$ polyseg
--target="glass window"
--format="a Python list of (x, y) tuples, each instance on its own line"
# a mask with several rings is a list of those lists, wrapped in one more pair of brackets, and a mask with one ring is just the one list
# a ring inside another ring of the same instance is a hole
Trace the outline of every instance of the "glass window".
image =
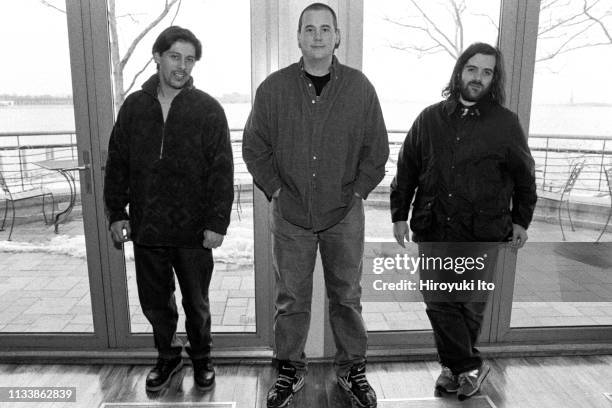
[(2, 1), (2, 12), (0, 16), (0, 37), (7, 39), (3, 46), (4, 62), (0, 70), (2, 85), (0, 92), (0, 212), (3, 216), (0, 226), (0, 331), (15, 333), (41, 333), (94, 332), (79, 177), (79, 172), (69, 169), (77, 166), (77, 152), (66, 13), (64, 9), (33, 0)]
[[(500, 1), (478, 0), (434, 2), (430, 1), (364, 0), (364, 13), (363, 71), (376, 87), (389, 133), (390, 151), (386, 177), (366, 201), (366, 242), (393, 241), (392, 228), (389, 210), (389, 185), (396, 171), (398, 153), (407, 132), (417, 115), (426, 107), (441, 100), (441, 92), (448, 82), (457, 56), (473, 42), (497, 43), (500, 8)], [(368, 329), (372, 331), (431, 329), (422, 302), (364, 302), (363, 310)], [(416, 253), (416, 246), (410, 250)]]
[(536, 164), (538, 200), (533, 223), (529, 230), (530, 241), (518, 257), (511, 322), (512, 327), (612, 325), (612, 287), (610, 277), (612, 270), (612, 228), (609, 224), (612, 207), (609, 179), (605, 171), (612, 167), (612, 97), (607, 90), (612, 89), (612, 43), (608, 34), (612, 29), (609, 4), (587, 1), (585, 13), (582, 2), (557, 2), (544, 0), (541, 4), (529, 133), (529, 141)]
[[(156, 36), (169, 25), (178, 25), (191, 30), (202, 43), (203, 51), (201, 60), (197, 62), (192, 72), (195, 86), (216, 98), (223, 106), (230, 125), (235, 165), (235, 199), (230, 228), (221, 248), (214, 250), (215, 267), (209, 293), (212, 315), (212, 332), (255, 332), (255, 314), (253, 260), (253, 219), (252, 180), (241, 157), (242, 129), (250, 111), (251, 91), (250, 2), (228, 2), (219, 0), (179, 1), (121, 0), (109, 2), (109, 26), (111, 34), (111, 48), (116, 107), (120, 105), (124, 96), (141, 88), (142, 83), (155, 73), (155, 64), (151, 59), (151, 49)], [(132, 247), (126, 244), (125, 254), (132, 333), (147, 332), (152, 329), (141, 311), (138, 300)], [(183, 329), (184, 313), (179, 306), (180, 316), (179, 328)], [(177, 284), (177, 304), (180, 304), (180, 292)], [(145, 28), (158, 19), (149, 32)]]

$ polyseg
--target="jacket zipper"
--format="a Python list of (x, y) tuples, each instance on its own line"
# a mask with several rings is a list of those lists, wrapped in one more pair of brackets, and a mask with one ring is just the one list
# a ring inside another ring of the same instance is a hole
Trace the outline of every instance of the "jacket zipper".
[(162, 136), (160, 150), (159, 159), (161, 160), (163, 156), (164, 147), (165, 135), (165, 121), (162, 125)]
[[(163, 108), (161, 103), (158, 98), (158, 102), (162, 116), (162, 136), (160, 148), (159, 159), (161, 160), (163, 157), (164, 150), (165, 136), (165, 124), (167, 117), (164, 120), (163, 113)], [(169, 108), (168, 106), (168, 111), (167, 115), (168, 117), (172, 106), (172, 102), (171, 102)]]

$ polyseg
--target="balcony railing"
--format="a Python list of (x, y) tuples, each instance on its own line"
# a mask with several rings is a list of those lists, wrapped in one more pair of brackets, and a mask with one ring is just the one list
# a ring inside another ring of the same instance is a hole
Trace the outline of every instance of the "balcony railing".
[[(612, 136), (572, 136), (531, 134), (529, 138), (529, 144), (536, 163), (536, 172), (538, 188), (544, 191), (554, 191), (567, 179), (571, 165), (577, 160), (585, 160), (585, 166), (573, 190), (578, 194), (588, 196), (601, 196), (609, 193), (604, 169), (612, 166)], [(33, 163), (44, 160), (77, 157), (76, 134), (72, 131), (59, 131), (57, 132), (40, 132), (0, 133), (0, 170), (9, 184), (23, 187), (26, 180), (30, 179), (32, 174), (41, 170)], [(250, 184), (251, 179), (242, 158), (241, 146), (242, 129), (231, 129), (237, 183)], [(406, 130), (390, 130), (390, 156), (387, 166), (387, 176), (380, 186), (387, 186), (395, 173), (398, 155)], [(62, 189), (64, 179), (58, 174), (50, 174), (45, 176), (47, 188)]]
[[(76, 135), (74, 131), (57, 131), (55, 132), (18, 132), (0, 133), (0, 169), (8, 185), (17, 189), (27, 189), (30, 180), (35, 176), (39, 181), (41, 176), (44, 177), (45, 187), (55, 191), (68, 190), (65, 180), (59, 173), (43, 170), (34, 164), (39, 161), (55, 159), (74, 159), (78, 157), (78, 152), (76, 140)], [(230, 129), (234, 156), (236, 183), (251, 184), (252, 180), (242, 159), (241, 145), (242, 129)], [(75, 176), (79, 176), (78, 171)]]
[[(563, 185), (568, 178), (572, 163), (585, 160), (584, 167), (573, 189), (574, 193), (586, 196), (600, 196), (610, 194), (604, 170), (612, 166), (612, 136), (577, 136), (532, 134), (529, 137), (529, 145), (536, 164), (536, 180), (539, 191), (555, 191)], [(403, 140), (399, 141), (408, 132), (400, 130), (390, 130), (390, 159), (387, 165), (387, 173), (395, 174), (396, 160)]]

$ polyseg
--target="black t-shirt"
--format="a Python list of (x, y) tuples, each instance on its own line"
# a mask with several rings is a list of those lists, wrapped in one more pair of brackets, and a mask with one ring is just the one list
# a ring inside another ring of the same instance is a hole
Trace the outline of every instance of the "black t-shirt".
[(326, 84), (328, 83), (331, 77), (331, 74), (329, 73), (323, 76), (316, 76), (312, 75), (305, 71), (304, 71), (307, 77), (310, 78), (313, 83), (315, 87), (316, 95), (320, 96), (321, 93)]

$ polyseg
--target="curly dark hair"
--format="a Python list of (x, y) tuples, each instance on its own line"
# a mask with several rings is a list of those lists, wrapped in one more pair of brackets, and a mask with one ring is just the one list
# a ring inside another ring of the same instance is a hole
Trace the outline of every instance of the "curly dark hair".
[(442, 92), (443, 98), (453, 98), (458, 99), (461, 93), (461, 77), (463, 69), (468, 60), (477, 54), (492, 55), (495, 57), (495, 62), (494, 73), (488, 97), (492, 101), (497, 103), (503, 105), (505, 101), (505, 74), (502, 55), (499, 49), (488, 44), (479, 42), (471, 45), (466, 49), (462, 53), (457, 60), (451, 75), (449, 82)]

